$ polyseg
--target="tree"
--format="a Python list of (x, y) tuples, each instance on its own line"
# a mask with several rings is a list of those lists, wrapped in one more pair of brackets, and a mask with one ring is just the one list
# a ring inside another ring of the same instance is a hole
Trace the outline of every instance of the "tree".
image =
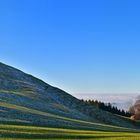
[(131, 114), (133, 111), (133, 109), (131, 109), (131, 112), (126, 111), (118, 109), (118, 108), (111, 105), (111, 103), (104, 104), (106, 103), (95, 100), (83, 100), (82, 98), (82, 102), (84, 102), (92, 106), (94, 106), (98, 107), (98, 108), (103, 110), (106, 111), (111, 112), (111, 113), (123, 116), (129, 117), (133, 114)]

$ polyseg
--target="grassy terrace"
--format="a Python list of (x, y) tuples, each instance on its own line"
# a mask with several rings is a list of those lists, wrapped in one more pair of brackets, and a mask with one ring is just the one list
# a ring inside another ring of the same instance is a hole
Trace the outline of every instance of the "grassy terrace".
[(135, 131), (131, 132), (117, 132), (99, 131), (81, 130), (67, 129), (57, 128), (41, 127), (33, 126), (17, 125), (13, 125), (1, 124), (0, 127), (0, 139), (5, 140), (12, 140), (25, 139), (23, 140), (30, 139), (49, 139), (53, 140), (58, 139), (62, 140), (65, 139), (72, 139), (70, 140), (77, 139), (90, 139), (109, 140), (140, 140), (140, 133)]
[[(19, 111), (33, 114), (41, 116), (45, 116), (45, 119), (59, 120), (67, 122), (71, 122), (68, 127), (68, 124), (62, 125), (66, 128), (64, 129), (60, 128), (52, 128), (49, 126), (44, 127), (40, 126), (33, 126), (31, 123), (22, 121), (14, 121), (9, 120), (5, 121), (1, 121), (0, 126), (0, 139), (3, 140), (18, 140), (24, 139), (22, 140), (31, 139), (29, 140), (34, 139), (60, 140), (70, 139), (73, 140), (83, 139), (85, 140), (89, 139), (102, 140), (140, 140), (140, 134), (138, 130), (134, 129), (119, 127), (116, 126), (103, 124), (90, 122), (79, 120), (64, 117), (36, 110), (29, 108), (24, 107), (3, 102), (0, 102), (0, 106), (12, 109), (20, 110)], [(66, 129), (67, 128), (72, 128), (70, 129)], [(127, 119), (129, 118), (124, 118)]]

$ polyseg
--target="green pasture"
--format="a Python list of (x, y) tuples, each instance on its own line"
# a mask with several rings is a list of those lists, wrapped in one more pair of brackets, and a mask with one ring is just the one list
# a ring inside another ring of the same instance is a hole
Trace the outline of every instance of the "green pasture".
[(75, 140), (81, 139), (86, 140), (93, 140), (91, 139), (100, 140), (140, 140), (140, 135), (139, 131), (127, 132), (114, 132), (104, 131), (86, 130), (79, 130), (71, 129), (53, 128), (45, 127), (29, 126), (13, 125), (1, 124), (0, 127), (0, 139), (3, 140), (25, 140), (30, 139), (28, 140), (35, 139), (39, 139), (58, 140), (64, 140), (68, 139)]

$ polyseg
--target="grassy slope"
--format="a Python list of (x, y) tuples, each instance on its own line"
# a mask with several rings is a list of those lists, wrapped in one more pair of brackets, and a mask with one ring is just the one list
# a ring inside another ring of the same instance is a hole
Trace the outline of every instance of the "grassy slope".
[[(52, 140), (59, 139), (91, 139), (108, 140), (139, 140), (140, 138), (140, 134), (137, 132), (136, 131), (132, 133), (133, 132), (122, 132), (124, 131), (119, 132), (97, 131), (84, 130), (66, 129), (55, 128), (41, 127), (32, 126), (6, 125), (0, 125), (0, 139), (6, 139), (4, 140), (13, 139), (50, 139), (54, 139)], [(115, 127), (114, 129), (116, 129)]]
[(19, 70), (1, 63), (0, 64), (0, 119), (1, 121), (5, 119), (7, 120), (11, 119), (14, 120), (27, 121), (33, 124), (40, 125), (45, 125), (53, 127), (55, 126), (60, 127), (66, 127), (70, 128), (73, 126), (84, 127), (85, 129), (87, 122), (79, 126), (80, 121), (88, 121), (94, 123), (98, 123), (111, 124), (116, 126), (120, 126), (130, 128), (139, 128), (131, 121), (101, 110), (95, 107), (85, 104), (79, 100), (64, 91), (57, 88), (53, 87), (38, 79)]
[[(94, 139), (111, 139), (116, 140), (122, 138), (130, 140), (133, 139), (137, 140), (140, 135), (137, 132), (136, 128), (138, 128), (135, 123), (131, 121), (127, 118), (125, 118), (111, 114), (90, 106), (84, 105), (77, 99), (63, 91), (57, 88), (55, 88), (47, 84), (42, 81), (11, 67), (1, 64), (0, 65), (0, 138), (3, 139), (47, 139), (45, 138), (54, 139), (81, 139)], [(123, 127), (117, 127), (121, 125)], [(87, 112), (91, 112), (90, 114)], [(106, 125), (111, 124), (113, 125)]]
[[(62, 122), (65, 129), (59, 128), (52, 128), (45, 126), (39, 126), (41, 127), (33, 126), (30, 122), (26, 121), (18, 120), (5, 119), (8, 121), (1, 121), (0, 130), (0, 139), (6, 139), (4, 140), (11, 139), (54, 139), (52, 140), (59, 139), (94, 139), (105, 140), (103, 139), (110, 140), (126, 140), (124, 139), (133, 140), (139, 140), (140, 134), (136, 133), (139, 132), (138, 130), (120, 127), (109, 125), (92, 122), (91, 122), (80, 120), (64, 117), (45, 112), (44, 112), (30, 108), (22, 107), (24, 106), (15, 105), (3, 102), (0, 102), (0, 106), (8, 108), (17, 110), (21, 112), (25, 112), (27, 114), (34, 114), (41, 117), (43, 116), (45, 120), (58, 120)], [(67, 129), (70, 128), (72, 129)]]

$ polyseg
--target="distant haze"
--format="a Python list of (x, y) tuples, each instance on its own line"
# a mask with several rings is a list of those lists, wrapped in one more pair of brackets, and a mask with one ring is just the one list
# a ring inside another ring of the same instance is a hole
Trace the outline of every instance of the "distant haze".
[(116, 95), (112, 94), (85, 94), (81, 93), (83, 94), (76, 94), (76, 97), (80, 99), (86, 99), (84, 100), (88, 99), (101, 101), (105, 103), (110, 103), (114, 106), (118, 107), (120, 109), (128, 110), (131, 105), (135, 102), (136, 98), (138, 95), (139, 94), (114, 94)]

